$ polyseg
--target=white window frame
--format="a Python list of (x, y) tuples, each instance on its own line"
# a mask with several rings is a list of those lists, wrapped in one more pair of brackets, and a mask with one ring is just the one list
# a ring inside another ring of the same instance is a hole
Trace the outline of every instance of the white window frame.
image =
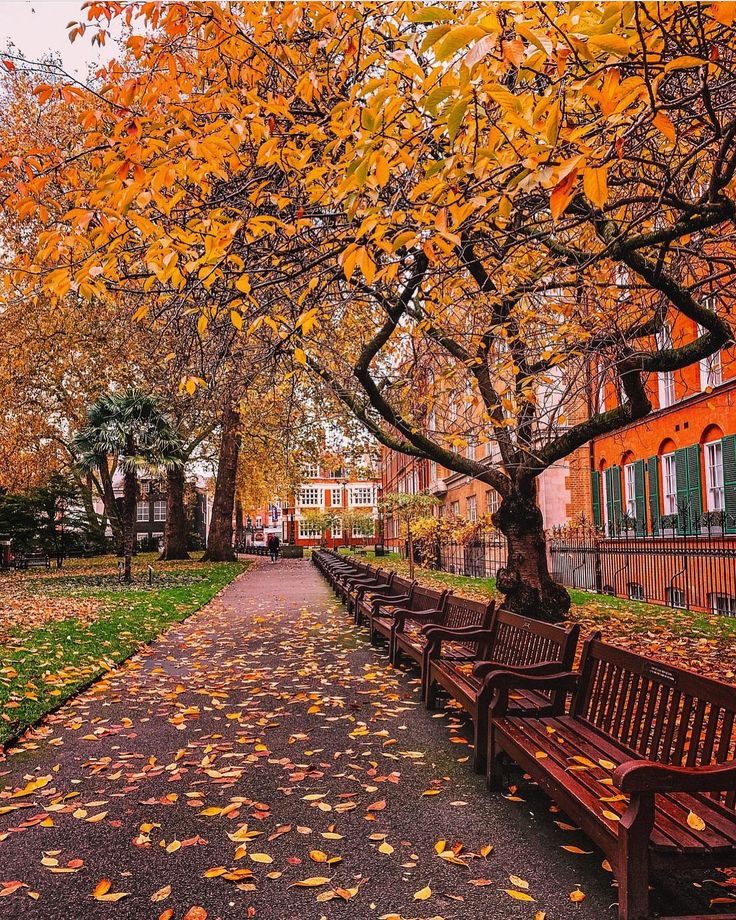
[(160, 523), (166, 521), (166, 500), (156, 500), (154, 503), (154, 511), (153, 520)]
[(712, 593), (708, 595), (710, 609), (713, 614), (731, 617), (736, 617), (736, 597), (726, 594)]
[(663, 454), (661, 458), (661, 472), (663, 503), (663, 511), (664, 515), (673, 515), (678, 513), (677, 500), (677, 486), (675, 453), (671, 453)]
[[(658, 395), (660, 408), (666, 408), (673, 405), (677, 401), (676, 398), (674, 374), (672, 371), (664, 371), (657, 374), (658, 382)], [(667, 323), (657, 335), (657, 346), (659, 350), (670, 349), (673, 344), (671, 328)]]
[[(719, 350), (714, 353), (700, 360), (699, 365), (701, 391), (718, 387), (723, 383), (722, 368), (721, 351)], [(698, 336), (701, 337), (707, 333), (706, 328), (698, 324)], [(713, 298), (707, 298), (706, 305), (713, 310)]]
[(333, 520), (331, 527), (331, 534), (334, 539), (341, 539), (343, 535), (343, 525), (341, 519)]
[(322, 535), (322, 531), (314, 525), (307, 521), (299, 520), (298, 534), (300, 539), (321, 539)]
[(477, 499), (475, 495), (468, 497), (466, 501), (467, 509), (467, 519), (472, 522), (477, 521)]
[(136, 534), (136, 542), (140, 544), (149, 538), (149, 532), (140, 532)]
[(672, 586), (667, 588), (666, 593), (667, 606), (676, 609), (686, 609), (685, 593), (683, 589)]
[(706, 480), (706, 511), (711, 512), (719, 512), (724, 510), (724, 483), (722, 445), (720, 440), (704, 443), (704, 456)]
[(369, 507), (374, 505), (374, 488), (371, 486), (354, 486), (349, 488), (348, 493), (350, 505), (362, 507)]
[(154, 532), (150, 535), (152, 539), (158, 539), (159, 543), (159, 545), (162, 545), (164, 537), (164, 534), (161, 532)]
[(500, 494), (494, 489), (488, 489), (485, 494), (486, 500), (486, 514), (494, 514), (500, 507)]
[(460, 514), (460, 501), (452, 501), (450, 504), (450, 510), (452, 515), (459, 518)]
[(628, 597), (633, 600), (642, 602), (646, 601), (644, 586), (635, 582), (628, 582)]
[(299, 493), (298, 500), (298, 505), (305, 507), (322, 507), (324, 500), (324, 492), (323, 488), (316, 486), (302, 486)]
[(636, 493), (635, 470), (635, 465), (633, 462), (624, 465), (624, 478), (625, 488), (626, 510), (627, 515), (632, 518), (636, 518)]
[(343, 502), (343, 487), (340, 486), (336, 487), (330, 487), (330, 500), (332, 506), (342, 506)]
[(140, 485), (141, 491), (144, 495), (150, 493), (150, 488), (151, 484), (150, 481), (143, 481)]
[(148, 501), (138, 501), (136, 508), (136, 522), (138, 523), (149, 522), (150, 518), (150, 507)]
[(319, 478), (319, 464), (308, 464), (303, 467), (302, 473), (303, 479), (310, 479)]
[(375, 532), (375, 524), (372, 517), (366, 516), (366, 522), (358, 522), (354, 521), (351, 526), (351, 533), (353, 538), (360, 538), (371, 537)]

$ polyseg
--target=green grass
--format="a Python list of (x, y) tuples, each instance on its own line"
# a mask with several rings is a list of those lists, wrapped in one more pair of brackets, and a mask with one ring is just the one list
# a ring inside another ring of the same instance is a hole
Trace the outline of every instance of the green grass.
[[(700, 639), (724, 639), (736, 637), (736, 618), (717, 616), (707, 612), (679, 610), (663, 606), (638, 602), (623, 598), (568, 588), (572, 603), (571, 615), (573, 619), (585, 621), (588, 625), (605, 629), (614, 625), (631, 632), (639, 628), (645, 628), (668, 632), (677, 637)], [(495, 596), (495, 578), (477, 578), (457, 575), (416, 567), (416, 575), (425, 583), (436, 584), (477, 595)], [(356, 557), (384, 566), (389, 566), (403, 573), (408, 572), (408, 563), (397, 553), (390, 553), (376, 559), (374, 552), (367, 552)]]
[[(0, 578), (0, 606), (5, 588), (22, 611), (18, 618), (23, 626), (10, 627), (0, 650), (0, 743), (7, 741), (83, 687), (106, 672), (164, 631), (170, 624), (184, 620), (206, 603), (246, 567), (239, 563), (157, 563), (155, 555), (138, 557), (134, 566), (134, 585), (124, 586), (117, 582), (116, 560), (111, 557), (75, 561), (62, 571), (24, 576), (11, 575)], [(75, 599), (92, 601), (96, 609), (91, 618), (44, 619), (43, 613), (58, 598), (67, 599), (64, 604), (73, 608)], [(147, 564), (152, 564), (154, 570), (152, 587), (147, 584)], [(28, 629), (35, 618), (44, 625)]]

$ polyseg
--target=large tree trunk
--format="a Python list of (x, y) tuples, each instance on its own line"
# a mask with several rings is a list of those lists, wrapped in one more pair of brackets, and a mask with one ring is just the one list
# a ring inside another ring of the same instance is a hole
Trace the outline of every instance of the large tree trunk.
[(525, 484), (512, 486), (511, 492), (502, 498), (500, 507), (492, 516), (493, 522), (506, 537), (508, 548), (507, 564), (497, 571), (497, 589), (505, 595), (504, 606), (511, 611), (529, 618), (555, 623), (564, 619), (570, 607), (570, 597), (565, 587), (553, 580), (549, 573), (542, 513), (537, 502), (535, 481)]
[(123, 547), (124, 563), (124, 581), (128, 584), (132, 582), (132, 558), (135, 546), (135, 532), (136, 510), (138, 495), (137, 475), (135, 469), (125, 469), (124, 480), (122, 510)]
[(112, 476), (109, 469), (107, 458), (98, 466), (103, 504), (111, 527), (114, 551), (120, 556), (124, 551), (123, 540), (123, 531), (113, 487)]
[(188, 529), (188, 523), (184, 501), (185, 483), (184, 465), (171, 468), (167, 472), (167, 505), (163, 552), (161, 556), (161, 560), (175, 560), (190, 559), (187, 547)]
[(232, 561), (235, 557), (233, 546), (233, 517), (238, 459), (241, 442), (239, 410), (232, 406), (227, 406), (223, 412), (222, 423), (222, 433), (212, 511), (207, 550), (204, 557), (205, 561)]

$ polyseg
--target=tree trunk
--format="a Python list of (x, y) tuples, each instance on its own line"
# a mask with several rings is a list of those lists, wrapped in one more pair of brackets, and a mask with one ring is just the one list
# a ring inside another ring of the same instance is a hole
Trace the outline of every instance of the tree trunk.
[(184, 501), (185, 483), (184, 465), (180, 465), (167, 470), (167, 504), (163, 551), (161, 555), (161, 560), (176, 560), (189, 559), (187, 544), (188, 532), (188, 523)]
[(78, 486), (90, 535), (95, 542), (101, 549), (105, 543), (105, 526), (107, 518), (106, 508), (104, 513), (101, 518), (94, 509), (94, 495), (93, 495), (94, 483), (92, 474), (88, 473), (84, 478), (75, 476), (75, 480)]
[(222, 435), (218, 462), (218, 466), (207, 550), (203, 558), (207, 561), (232, 561), (235, 557), (233, 546), (233, 516), (236, 486), (236, 475), (241, 441), (239, 412), (234, 406), (227, 406), (223, 413), (222, 424)]
[(104, 507), (112, 530), (113, 547), (118, 556), (124, 552), (123, 542), (123, 531), (113, 487), (112, 477), (109, 468), (107, 458), (97, 467), (100, 477), (102, 498)]
[(522, 616), (554, 623), (564, 619), (570, 608), (570, 597), (564, 586), (554, 581), (550, 575), (548, 566), (542, 514), (536, 499), (536, 485), (534, 481), (524, 485), (513, 485), (511, 493), (503, 497), (499, 509), (492, 516), (493, 522), (506, 537), (508, 550), (507, 564), (497, 571), (497, 588), (505, 596), (504, 607)]
[(128, 584), (132, 582), (132, 558), (135, 546), (135, 527), (138, 490), (137, 475), (135, 469), (126, 469), (124, 475), (123, 498), (122, 507), (123, 511), (122, 518), (124, 566), (124, 581)]

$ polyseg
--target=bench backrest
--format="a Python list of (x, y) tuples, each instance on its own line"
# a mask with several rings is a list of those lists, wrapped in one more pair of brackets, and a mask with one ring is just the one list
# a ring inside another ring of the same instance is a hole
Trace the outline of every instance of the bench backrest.
[[(453, 629), (468, 627), (483, 629), (489, 628), (493, 620), (495, 607), (495, 601), (488, 602), (462, 597), (450, 593), (447, 598), (442, 626)], [(479, 643), (475, 641), (457, 643), (469, 647), (478, 652), (483, 650), (478, 648)]]
[(492, 660), (505, 664), (520, 666), (536, 665), (548, 661), (559, 662), (563, 670), (572, 669), (579, 633), (579, 627), (576, 623), (568, 627), (552, 624), (515, 614), (500, 607), (496, 612), (492, 626), (493, 637), (489, 644), (489, 654)]
[(416, 583), (409, 606), (412, 611), (419, 611), (433, 609), (442, 609), (448, 593), (447, 590), (440, 591), (434, 590)]
[[(605, 643), (594, 637), (586, 641), (581, 662), (581, 680), (573, 700), (571, 711), (639, 756), (659, 763), (689, 767), (721, 763), (736, 759), (736, 688), (684, 669), (668, 665)], [(714, 793), (713, 797), (732, 810), (735, 806), (736, 792), (732, 791), (724, 794)]]

